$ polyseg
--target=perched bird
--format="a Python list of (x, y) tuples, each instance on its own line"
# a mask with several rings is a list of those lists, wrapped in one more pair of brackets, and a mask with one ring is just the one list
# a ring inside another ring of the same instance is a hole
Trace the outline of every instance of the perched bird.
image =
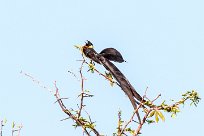
[(120, 85), (120, 86), (125, 93), (127, 94), (130, 99), (133, 105), (134, 108), (136, 108), (136, 105), (133, 104), (134, 103), (133, 100), (134, 98), (140, 102), (143, 101), (142, 98), (137, 92), (134, 88), (130, 83), (128, 80), (116, 66), (112, 63), (109, 61), (113, 61), (121, 63), (125, 61), (120, 53), (120, 52), (113, 48), (107, 48), (103, 50), (98, 54), (93, 48), (93, 44), (89, 41), (87, 41), (87, 42), (83, 47), (83, 52), (85, 55), (85, 56), (89, 58), (95, 62), (101, 64), (113, 75)]
[[(109, 61), (113, 61), (121, 63), (125, 61), (124, 60), (121, 54), (116, 49), (112, 48), (107, 48), (103, 50), (98, 54), (93, 48), (93, 44), (89, 41), (87, 41), (87, 42), (83, 47), (83, 52), (85, 55), (85, 56), (98, 63), (104, 66), (113, 76), (119, 84), (119, 85), (124, 92), (128, 97), (135, 110), (137, 109), (137, 104), (139, 104), (141, 102), (145, 102), (141, 96), (140, 95), (134, 88), (130, 83), (123, 73), (111, 62)], [(141, 121), (138, 110), (136, 113), (140, 124)]]
[(98, 54), (100, 54), (105, 58), (111, 61), (119, 62), (120, 63), (125, 62), (120, 52), (113, 48), (107, 48), (103, 50)]

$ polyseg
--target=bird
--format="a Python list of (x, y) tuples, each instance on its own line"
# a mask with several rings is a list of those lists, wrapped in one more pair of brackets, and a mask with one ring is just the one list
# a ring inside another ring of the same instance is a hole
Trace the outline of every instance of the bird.
[[(113, 75), (120, 85), (120, 86), (125, 93), (132, 97), (132, 96), (140, 102), (144, 101), (140, 95), (137, 92), (134, 88), (130, 83), (128, 80), (116, 66), (112, 63), (109, 61), (113, 61), (121, 63), (125, 61), (124, 60), (120, 52), (113, 48), (107, 48), (103, 50), (99, 53), (98, 53), (94, 50), (93, 45), (90, 41), (87, 40), (86, 44), (83, 47), (83, 52), (85, 55), (85, 56), (89, 58), (95, 62), (102, 65)], [(132, 107), (136, 107), (135, 105)], [(131, 97), (130, 99), (132, 99)], [(129, 93), (130, 92), (132, 93)]]
[[(141, 96), (140, 95), (134, 88), (130, 83), (123, 73), (111, 62), (109, 61), (113, 61), (121, 63), (125, 61), (120, 53), (120, 52), (113, 48), (107, 48), (98, 53), (93, 49), (93, 45), (90, 41), (86, 41), (88, 42), (83, 46), (83, 52), (85, 55), (85, 56), (89, 58), (95, 62), (100, 64), (104, 66), (113, 76), (119, 84), (119, 85), (124, 92), (128, 97), (132, 105), (135, 110), (137, 109), (137, 104), (141, 102), (145, 102)], [(139, 122), (141, 122), (141, 121), (138, 110), (136, 113), (138, 117)]]

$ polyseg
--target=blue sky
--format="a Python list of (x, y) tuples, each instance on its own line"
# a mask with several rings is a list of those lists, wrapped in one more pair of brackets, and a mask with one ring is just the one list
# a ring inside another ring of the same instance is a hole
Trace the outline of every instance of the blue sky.
[[(132, 0), (114, 0), (110, 1), (106, 0), (101, 1), (87, 0), (86, 1), (78, 0), (73, 1), (69, 0), (0, 0), (0, 64), (1, 68), (0, 73), (1, 90), (0, 109), (0, 118), (8, 118), (8, 125), (5, 129), (5, 132), (10, 133), (9, 123), (15, 121), (24, 125), (21, 136), (37, 136), (46, 135), (53, 136), (82, 135), (81, 129), (75, 129), (71, 126), (73, 121), (67, 121), (61, 122), (60, 120), (66, 117), (60, 110), (51, 94), (20, 74), (21, 70), (30, 74), (43, 82), (47, 86), (53, 87), (53, 82), (56, 80), (62, 96), (71, 98), (65, 102), (69, 106), (73, 106), (77, 101), (76, 97), (80, 90), (79, 82), (66, 71), (71, 70), (77, 74), (81, 62), (75, 61), (81, 58), (80, 53), (72, 46), (76, 44), (83, 44), (87, 40), (92, 41), (95, 47), (95, 50), (99, 52), (106, 47), (114, 47), (122, 53), (124, 58), (128, 63), (116, 64), (127, 77), (139, 93), (143, 94), (146, 87), (149, 87), (148, 95), (152, 99), (160, 93), (163, 95), (158, 101), (174, 99), (178, 99), (183, 92), (194, 89), (198, 91), (201, 97), (204, 96), (204, 25), (204, 4), (202, 0), (173, 0), (169, 1), (157, 0), (140, 1)], [(131, 105), (124, 93), (117, 87), (110, 87), (107, 81), (96, 74), (91, 74), (84, 71), (85, 76), (88, 80), (86, 81), (85, 88), (91, 90), (95, 97), (87, 101), (87, 109), (97, 123), (97, 127), (103, 134), (110, 135), (115, 130), (117, 122), (117, 112), (120, 108), (123, 112), (123, 117), (128, 118), (131, 113)], [(193, 135), (204, 135), (202, 119), (204, 112), (202, 100), (197, 108), (191, 107), (186, 105), (176, 119), (169, 118), (168, 114), (165, 122), (144, 127), (142, 131), (144, 136), (155, 135), (161, 136), (182, 135), (190, 136)], [(101, 65), (96, 67), (104, 72), (104, 70)]]

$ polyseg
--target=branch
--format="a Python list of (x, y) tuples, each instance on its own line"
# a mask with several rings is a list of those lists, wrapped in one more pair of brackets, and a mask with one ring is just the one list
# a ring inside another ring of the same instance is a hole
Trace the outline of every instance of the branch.
[[(96, 136), (100, 136), (99, 132), (93, 127), (89, 125), (94, 123), (93, 122), (89, 122), (82, 118), (81, 117), (78, 112), (77, 116), (76, 114), (75, 116), (71, 111), (67, 109), (62, 100), (68, 98), (61, 98), (60, 95), (59, 90), (57, 86), (56, 81), (54, 83), (55, 91), (41, 84), (41, 82), (37, 80), (32, 76), (26, 73), (23, 73), (21, 70), (21, 74), (22, 74), (27, 77), (31, 79), (34, 83), (36, 83), (41, 87), (47, 90), (52, 93), (54, 93), (54, 95), (56, 99), (56, 101), (59, 105), (62, 111), (72, 119), (76, 124), (76, 126), (81, 126), (83, 130), (83, 131), (87, 136), (91, 136), (90, 131), (89, 133), (87, 129), (89, 129), (94, 133), (95, 133)], [(79, 111), (81, 108), (80, 115), (83, 107), (83, 100), (82, 98), (81, 103), (82, 107), (81, 105)], [(82, 86), (82, 90), (84, 90), (83, 88), (83, 84), (81, 84)], [(89, 118), (90, 120), (90, 115)], [(82, 81), (81, 83), (83, 83)], [(84, 95), (83, 96), (84, 98)]]
[(89, 136), (91, 135), (89, 133), (84, 126), (84, 123), (82, 122), (76, 117), (67, 109), (63, 103), (61, 98), (60, 97), (59, 90), (56, 84), (56, 80), (54, 83), (54, 84), (56, 91), (55, 96), (60, 107), (62, 111), (75, 121), (76, 121), (76, 123), (82, 127), (84, 132)]
[(80, 69), (79, 73), (80, 71), (81, 83), (81, 93), (80, 97), (81, 95), (80, 106), (78, 114), (78, 119), (81, 115), (81, 112), (84, 105), (83, 106), (84, 94), (84, 78), (82, 72), (83, 65), (85, 62), (85, 60), (83, 60), (81, 65)]
[[(119, 136), (121, 136), (124, 132), (128, 125), (132, 122), (134, 117), (141, 107), (142, 107), (143, 103), (140, 103), (136, 109), (134, 110), (133, 114), (130, 119), (124, 126), (122, 130), (120, 131)], [(141, 121), (141, 123), (142, 123), (142, 122)]]
[(0, 132), (0, 136), (3, 136), (3, 129), (4, 123), (3, 125), (3, 120), (1, 120)]
[[(90, 66), (90, 63), (88, 63), (86, 60), (85, 63), (90, 67), (89, 72), (91, 70), (91, 71), (94, 71), (97, 72), (99, 75), (103, 76), (104, 78), (107, 79), (109, 82), (117, 84), (120, 87), (120, 84), (117, 82), (112, 80), (112, 79), (110, 79), (109, 77), (102, 73), (103, 73), (96, 69), (92, 63), (91, 65), (93, 65), (93, 66)], [(83, 60), (82, 60), (83, 61)]]
[(151, 109), (149, 110), (148, 111), (143, 118), (142, 123), (141, 121), (141, 125), (140, 123), (137, 129), (136, 129), (133, 136), (137, 136), (140, 132), (140, 130), (141, 130), (143, 125), (146, 121), (147, 118), (149, 114), (152, 110)]

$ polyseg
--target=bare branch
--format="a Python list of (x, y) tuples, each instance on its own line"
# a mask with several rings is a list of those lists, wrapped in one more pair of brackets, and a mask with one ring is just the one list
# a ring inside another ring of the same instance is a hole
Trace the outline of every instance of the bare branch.
[(53, 96), (55, 93), (54, 91), (43, 84), (42, 85), (42, 81), (41, 83), (40, 81), (36, 79), (32, 76), (31, 75), (26, 73), (22, 71), (19, 73), (29, 78), (30, 79), (40, 87), (44, 89), (49, 91)]
[(78, 114), (78, 119), (81, 115), (82, 109), (84, 107), (83, 103), (84, 97), (84, 78), (82, 73), (83, 65), (85, 62), (85, 60), (83, 60), (81, 65), (79, 73), (80, 73), (81, 81), (81, 93), (80, 97), (81, 95), (80, 106)]
[(3, 129), (4, 123), (3, 125), (3, 120), (1, 120), (0, 132), (0, 136), (3, 136)]

